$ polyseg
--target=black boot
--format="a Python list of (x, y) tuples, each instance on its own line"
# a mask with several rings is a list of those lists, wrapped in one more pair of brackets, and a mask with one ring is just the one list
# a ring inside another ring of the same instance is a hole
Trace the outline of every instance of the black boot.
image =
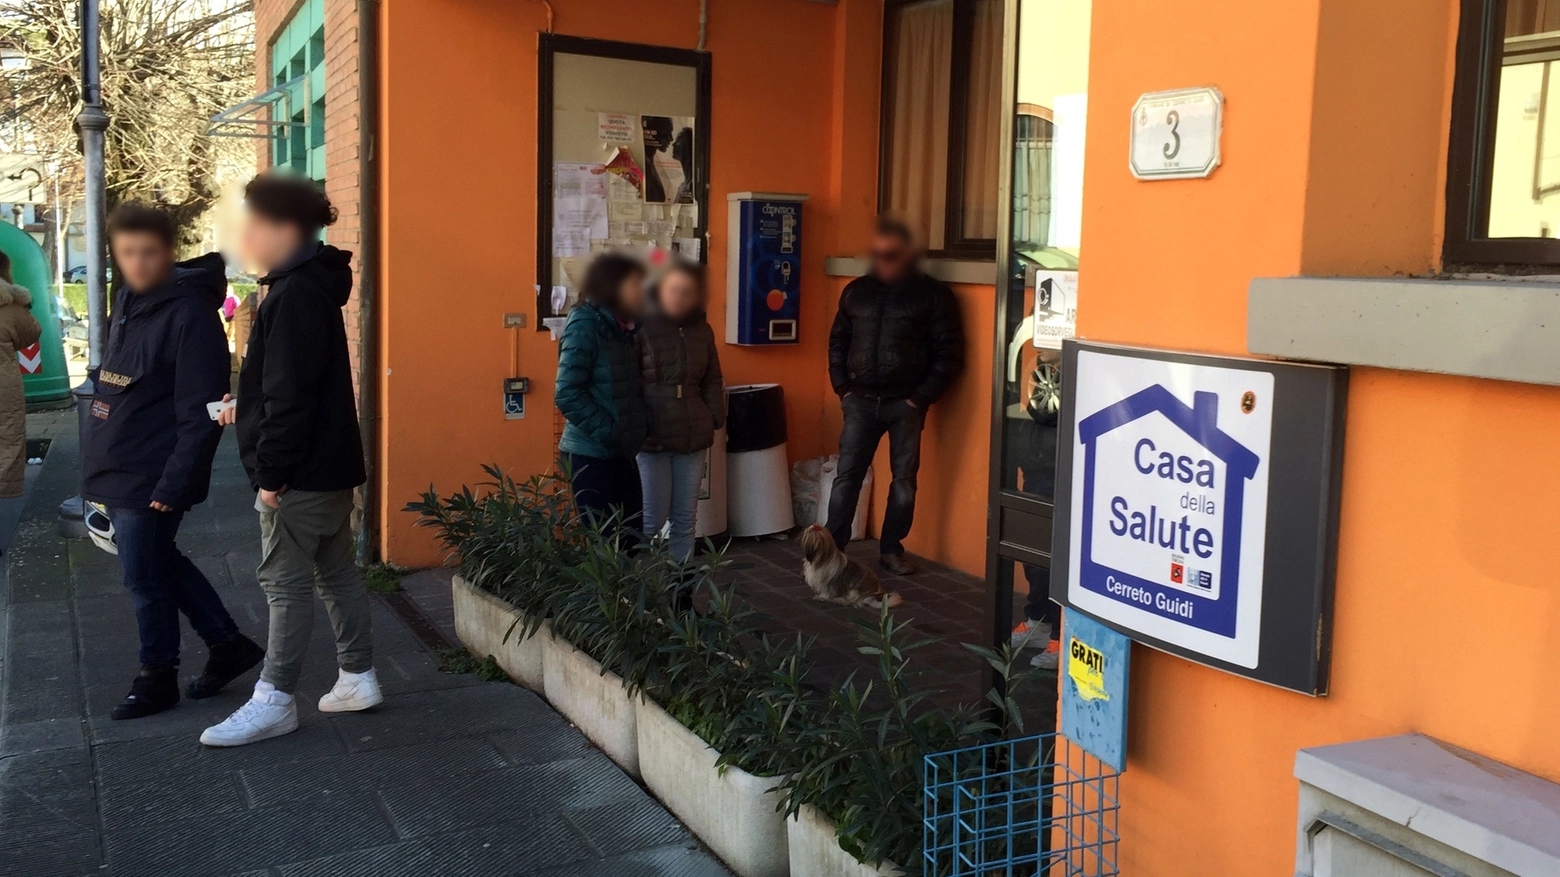
[(187, 683), (186, 692), (191, 699), (203, 699), (217, 694), (228, 684), (258, 665), (265, 656), (265, 650), (241, 633), (232, 638), (209, 648), (208, 660), (201, 675)]
[(111, 715), (113, 719), (120, 720), (141, 718), (165, 711), (177, 705), (180, 698), (176, 665), (145, 665), (133, 681), (130, 692), (122, 702), (114, 708)]

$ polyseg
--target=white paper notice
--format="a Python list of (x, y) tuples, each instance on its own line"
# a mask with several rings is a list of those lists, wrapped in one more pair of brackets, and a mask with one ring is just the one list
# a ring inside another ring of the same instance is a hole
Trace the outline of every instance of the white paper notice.
[(682, 164), (669, 153), (662, 152), (655, 155), (648, 172), (656, 175), (660, 184), (660, 189), (667, 203), (675, 203), (673, 200), (683, 188), (686, 181), (686, 175)]
[(588, 229), (555, 227), (553, 234), (553, 255), (560, 258), (577, 257), (589, 254), (590, 250), (591, 240)]
[(569, 231), (582, 230), (587, 236), (587, 240), (604, 238), (608, 237), (608, 219), (607, 202), (604, 198), (584, 197), (555, 198), (554, 205), (554, 231)]
[(614, 113), (598, 113), (600, 142), (612, 144), (630, 145), (635, 142), (636, 117), (630, 114)]
[(555, 163), (553, 210), (553, 253), (555, 257), (573, 257), (588, 254), (591, 240), (605, 238), (608, 233), (608, 175), (600, 165)]
[(700, 257), (701, 251), (701, 240), (698, 238), (677, 238), (674, 242), (678, 254), (685, 259), (697, 261)]
[(643, 202), (636, 199), (631, 201), (613, 200), (609, 202), (609, 219), (617, 222), (640, 221), (643, 217)]
[(551, 290), (551, 305), (554, 313), (561, 313), (568, 301), (568, 288), (565, 286), (553, 286)]
[(554, 198), (605, 198), (607, 194), (607, 174), (603, 166), (597, 165), (561, 162), (555, 163), (554, 180)]
[(1037, 348), (1061, 349), (1063, 339), (1075, 337), (1078, 271), (1036, 271), (1035, 276), (1035, 304), (1033, 345)]

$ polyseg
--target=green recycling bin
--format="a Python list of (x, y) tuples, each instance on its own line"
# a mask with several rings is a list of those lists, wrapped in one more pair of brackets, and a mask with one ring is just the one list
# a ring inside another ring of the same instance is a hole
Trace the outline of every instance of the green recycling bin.
[(30, 404), (63, 400), (70, 397), (70, 380), (64, 354), (60, 320), (47, 258), (37, 242), (23, 230), (11, 224), (0, 223), (0, 249), (11, 261), (14, 282), (30, 291), (33, 297), (31, 312), (43, 328), (39, 343), (17, 353), (18, 366), (22, 372), (26, 403)]

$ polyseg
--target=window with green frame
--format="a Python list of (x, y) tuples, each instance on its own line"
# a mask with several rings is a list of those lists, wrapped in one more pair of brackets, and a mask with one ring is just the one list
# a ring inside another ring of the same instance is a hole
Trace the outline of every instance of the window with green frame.
[(306, 0), (282, 29), (271, 47), (271, 66), (274, 86), (281, 87), (294, 80), (299, 80), (288, 88), (290, 101), (277, 101), (272, 112), (279, 116), (290, 111), (293, 125), (277, 127), (273, 149), (273, 165), (288, 167), (322, 183), (325, 175), (324, 123), (325, 119), (325, 89), (323, 0)]

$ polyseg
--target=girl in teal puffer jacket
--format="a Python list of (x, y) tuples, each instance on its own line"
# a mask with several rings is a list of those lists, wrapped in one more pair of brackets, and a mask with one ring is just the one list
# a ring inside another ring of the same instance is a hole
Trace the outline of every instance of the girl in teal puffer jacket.
[(603, 522), (616, 513), (629, 528), (637, 528), (642, 506), (641, 484), (635, 458), (648, 434), (648, 410), (641, 391), (640, 366), (633, 335), (644, 304), (644, 270), (636, 260), (617, 254), (603, 254), (590, 265), (582, 285), (582, 299), (568, 317), (561, 339), (554, 401), (567, 421), (559, 446), (561, 460), (569, 472), (576, 505)]

